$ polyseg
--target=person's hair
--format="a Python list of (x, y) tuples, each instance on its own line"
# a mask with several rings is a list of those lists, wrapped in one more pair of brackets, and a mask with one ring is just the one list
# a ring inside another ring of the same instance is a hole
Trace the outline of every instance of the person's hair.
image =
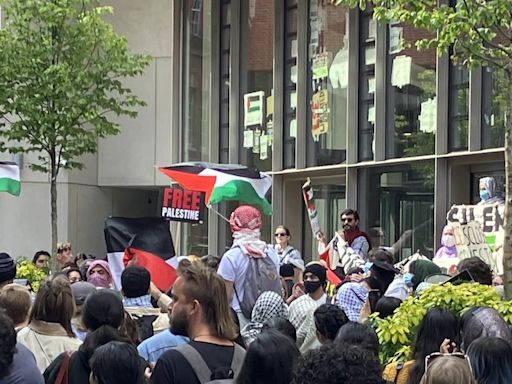
[(458, 272), (461, 272), (467, 270), (471, 275), (474, 281), (481, 284), (488, 285), (492, 285), (492, 279), (493, 279), (491, 267), (481, 259), (475, 256), (460, 261), (457, 267)]
[(220, 263), (220, 257), (213, 255), (206, 255), (201, 257), (201, 260), (206, 267), (211, 268), (211, 269), (216, 271), (217, 270)]
[(375, 311), (379, 313), (379, 317), (383, 319), (393, 314), (393, 313), (401, 304), (403, 300), (393, 297), (384, 296), (379, 299), (376, 304)]
[(75, 305), (70, 284), (66, 277), (61, 275), (56, 275), (46, 279), (41, 283), (32, 308), (29, 321), (37, 320), (60, 324), (65, 329), (67, 334), (71, 337), (75, 336), (71, 326), (71, 320), (75, 311)]
[(106, 289), (102, 289), (95, 292), (88, 296), (84, 303), (82, 310), (82, 323), (89, 331), (80, 349), (89, 358), (99, 346), (103, 345), (111, 341), (119, 341), (131, 343), (130, 339), (123, 331), (119, 329), (123, 323), (125, 314), (121, 298), (115, 292)]
[(374, 329), (370, 325), (354, 322), (349, 322), (340, 328), (334, 340), (336, 344), (351, 345), (355, 345), (359, 346), (368, 352), (378, 357), (379, 351), (379, 342), (378, 337)]
[(412, 349), (412, 358), (416, 361), (411, 371), (410, 380), (410, 384), (418, 384), (425, 371), (425, 360), (426, 356), (434, 352), (438, 352), (441, 345), (445, 338), (459, 345), (458, 321), (455, 315), (449, 310), (438, 307), (432, 307), (426, 314), (419, 326), (417, 333), (415, 342)]
[(215, 332), (217, 336), (227, 339), (233, 340), (237, 337), (238, 331), (236, 326), (230, 314), (226, 291), (225, 284), (221, 277), (214, 272), (200, 264), (192, 264), (182, 270), (181, 276), (184, 280), (184, 293), (189, 301), (197, 300), (201, 305), (204, 318), (203, 319)]
[(498, 311), (493, 308), (487, 307), (473, 307), (464, 313), (461, 317), (459, 323), (459, 327), (462, 340), (461, 346), (463, 350), (467, 350), (473, 341), (481, 337), (500, 337), (508, 342), (512, 342), (512, 336), (506, 322)]
[(252, 341), (247, 350), (244, 361), (236, 382), (238, 384), (265, 384), (269, 383), (280, 384), (289, 384), (293, 375), (293, 371), (300, 355), (300, 352), (293, 341), (276, 330), (267, 330), (259, 335)]
[[(77, 264), (74, 261), (70, 261), (63, 264), (62, 269), (63, 270), (68, 268), (71, 269), (76, 269), (78, 268)], [(66, 273), (67, 275), (67, 270), (63, 273)]]
[(280, 229), (284, 230), (287, 236), (290, 237), (291, 237), (291, 233), (288, 227), (287, 227), (283, 225), (279, 225), (275, 228), (277, 229), (275, 230)]
[(16, 333), (12, 319), (6, 314), (4, 310), (0, 309), (0, 379), (3, 379), (6, 375), (13, 361), (13, 358), (16, 351), (16, 341), (17, 343)]
[(94, 353), (91, 358), (89, 363), (92, 374), (99, 384), (124, 384), (128, 383), (137, 384), (141, 384), (145, 383), (143, 366), (141, 364), (141, 360), (134, 346), (124, 342), (112, 341), (100, 346)]
[(381, 375), (382, 375), (380, 363), (377, 357), (358, 346), (352, 345), (342, 345), (335, 343), (328, 343), (319, 348), (308, 351), (298, 363), (294, 375), (292, 384), (336, 384), (340, 383), (361, 384), (376, 384), (382, 382)]
[(262, 331), (271, 330), (271, 329), (275, 330), (288, 337), (295, 343), (297, 339), (296, 332), (295, 328), (289, 320), (281, 317), (274, 317), (269, 319), (263, 324)]
[(334, 340), (338, 331), (343, 325), (347, 324), (349, 320), (343, 310), (338, 307), (334, 305), (328, 304), (323, 304), (316, 309), (314, 313), (314, 317), (316, 329), (322, 336), (329, 340)]
[[(462, 356), (446, 355), (435, 358), (429, 365), (420, 382), (422, 384), (476, 384), (476, 382), (471, 371), (471, 368), (468, 361)], [(490, 383), (506, 383), (504, 382), (488, 382)], [(487, 383), (487, 382), (482, 382), (482, 384)]]
[(68, 278), (69, 278), (69, 276), (71, 272), (75, 272), (79, 273), (80, 276), (83, 281), (83, 277), (81, 272), (79, 268), (77, 267), (72, 267), (65, 272), (65, 273)]
[(474, 341), (468, 348), (466, 353), (469, 358), (475, 378), (478, 383), (512, 383), (512, 346), (506, 341), (497, 337), (483, 337)]
[(372, 248), (368, 253), (368, 259), (371, 261), (377, 260), (378, 261), (386, 262), (392, 265), (395, 263), (394, 257), (392, 253), (384, 249), (380, 248)]
[(145, 268), (141, 266), (137, 265), (131, 265), (124, 269), (121, 275), (121, 283), (123, 295), (128, 298), (134, 298), (144, 296), (148, 294), (151, 281), (151, 277), (149, 271)]
[(357, 211), (353, 209), (347, 208), (340, 214), (340, 221), (342, 217), (342, 216), (347, 215), (353, 215), (355, 220), (359, 220), (359, 215)]
[(67, 242), (65, 243), (57, 243), (57, 253), (62, 253), (64, 251), (71, 250), (72, 248), (71, 243)]
[(50, 258), (51, 258), (51, 256), (49, 252), (42, 250), (38, 251), (34, 254), (32, 261), (33, 264), (36, 264), (37, 261), (40, 256), (46, 256)]
[(16, 284), (9, 284), (0, 289), (0, 305), (5, 311), (7, 315), (11, 318), (15, 325), (21, 324), (27, 320), (32, 302), (31, 296), (27, 288)]

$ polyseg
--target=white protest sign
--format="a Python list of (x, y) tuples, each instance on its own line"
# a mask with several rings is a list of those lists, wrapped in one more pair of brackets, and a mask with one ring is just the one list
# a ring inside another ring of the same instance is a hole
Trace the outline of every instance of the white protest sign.
[(484, 261), (490, 266), (492, 270), (496, 270), (496, 259), (491, 250), (487, 241), (487, 239), (479, 224), (475, 221), (469, 221), (468, 223), (462, 224), (455, 222), (450, 224), (453, 228), (456, 242), (457, 254), (460, 261), (471, 257), (478, 257)]

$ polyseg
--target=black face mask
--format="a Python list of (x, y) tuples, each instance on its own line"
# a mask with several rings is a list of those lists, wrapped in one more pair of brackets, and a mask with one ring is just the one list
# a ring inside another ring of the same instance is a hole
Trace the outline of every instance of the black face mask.
[(305, 293), (309, 294), (312, 293), (316, 291), (322, 286), (322, 282), (318, 281), (305, 281), (304, 283)]

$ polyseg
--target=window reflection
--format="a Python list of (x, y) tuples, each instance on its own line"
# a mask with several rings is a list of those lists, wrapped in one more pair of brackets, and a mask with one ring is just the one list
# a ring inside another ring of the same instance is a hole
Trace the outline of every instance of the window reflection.
[(432, 37), (427, 31), (415, 28), (405, 24), (389, 24), (388, 29), (387, 77), (388, 91), (388, 126), (393, 136), (390, 140), (394, 143), (386, 157), (393, 157), (416, 156), (434, 153), (437, 116), (436, 91), (436, 54), (435, 49), (417, 51), (414, 45), (417, 40)]
[(448, 134), (449, 138), (449, 149), (452, 151), (467, 150), (468, 146), (469, 111), (469, 71), (466, 67), (450, 62), (449, 79), (450, 86), (449, 89), (449, 130)]
[(506, 111), (509, 99), (508, 95), (509, 89), (509, 84), (504, 70), (488, 67), (482, 69), (483, 74), (482, 83), (482, 148), (489, 148), (504, 147), (506, 120)]
[(310, 108), (308, 110), (307, 158), (308, 166), (338, 164), (344, 162), (346, 158), (347, 100), (348, 72), (348, 9), (340, 6), (334, 6), (322, 0), (311, 0), (309, 7), (309, 49), (308, 53), (309, 79), (308, 95)]

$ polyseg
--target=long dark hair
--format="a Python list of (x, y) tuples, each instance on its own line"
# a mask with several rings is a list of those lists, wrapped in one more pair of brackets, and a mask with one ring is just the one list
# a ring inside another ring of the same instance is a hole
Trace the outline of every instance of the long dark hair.
[(433, 307), (427, 312), (418, 329), (415, 342), (412, 351), (412, 357), (415, 361), (409, 380), (409, 384), (418, 384), (423, 376), (425, 369), (425, 359), (428, 354), (439, 351), (441, 345), (445, 338), (459, 345), (459, 340), (458, 321), (456, 316), (449, 310), (438, 307)]
[(278, 384), (289, 384), (292, 380), (294, 368), (299, 357), (300, 353), (296, 346), (290, 338), (275, 330), (270, 329), (259, 334), (255, 340), (250, 344), (245, 357), (243, 365), (236, 382), (238, 384), (265, 384), (269, 383)]
[(374, 329), (367, 324), (363, 324), (355, 322), (349, 322), (340, 328), (334, 340), (335, 343), (345, 345), (356, 345), (371, 353), (378, 358), (379, 352), (379, 342), (378, 337)]
[(113, 341), (99, 347), (94, 353), (89, 363), (93, 375), (99, 384), (117, 384), (132, 383), (141, 384), (145, 383), (144, 376), (144, 370), (141, 364), (141, 360), (134, 346), (126, 343)]
[(512, 346), (506, 341), (500, 338), (494, 337), (483, 337), (474, 341), (468, 348), (467, 352), (473, 372), (475, 378), (479, 384), (504, 383), (512, 383)]

